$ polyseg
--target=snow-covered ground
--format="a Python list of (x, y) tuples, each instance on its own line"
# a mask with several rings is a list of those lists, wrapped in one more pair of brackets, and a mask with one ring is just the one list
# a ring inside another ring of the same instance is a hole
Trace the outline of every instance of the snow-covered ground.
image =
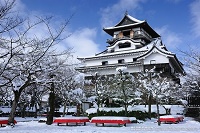
[(51, 133), (114, 133), (145, 133), (143, 132), (148, 133), (148, 132), (155, 133), (159, 132), (164, 133), (191, 133), (195, 133), (200, 132), (200, 123), (196, 121), (195, 122), (192, 118), (186, 117), (183, 122), (181, 122), (177, 124), (161, 124), (161, 126), (158, 126), (155, 119), (143, 122), (144, 123), (135, 123), (127, 124), (126, 128), (125, 126), (120, 127), (116, 125), (108, 126), (110, 125), (106, 124), (105, 127), (100, 126), (96, 127), (95, 124), (87, 122), (86, 126), (81, 125), (75, 126), (76, 125), (66, 126), (58, 126), (55, 124), (49, 125), (44, 124), (46, 123), (38, 123), (38, 121), (19, 122), (20, 121), (26, 121), (31, 119), (27, 119), (17, 118), (16, 119), (18, 122), (15, 126), (14, 128), (13, 128), (9, 126), (0, 128), (0, 133)]

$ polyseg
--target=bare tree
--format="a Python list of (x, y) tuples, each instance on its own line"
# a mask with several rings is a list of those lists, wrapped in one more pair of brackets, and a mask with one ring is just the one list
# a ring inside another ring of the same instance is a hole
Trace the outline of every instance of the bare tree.
[[(158, 124), (160, 127), (161, 123), (160, 120), (160, 116), (159, 105), (165, 104), (168, 103), (169, 99), (171, 98), (178, 97), (176, 96), (180, 95), (179, 86), (175, 82), (170, 79), (166, 77), (163, 77), (161, 76), (162, 72), (158, 73), (151, 71), (150, 76), (146, 75), (147, 74), (142, 74), (139, 80), (142, 84), (142, 86), (147, 90), (144, 92), (148, 92), (152, 97), (155, 101), (157, 109)], [(166, 113), (170, 114), (169, 113), (166, 107)]]
[[(0, 64), (1, 68), (0, 69), (0, 78), (1, 82), (0, 87), (3, 87), (12, 89), (14, 96), (14, 98), (10, 114), (9, 119), (8, 118), (9, 123), (13, 123), (17, 105), (19, 101), (21, 95), (24, 90), (29, 86), (35, 83), (35, 79), (36, 75), (40, 72), (43, 66), (41, 64), (43, 60), (48, 60), (48, 56), (56, 56), (55, 52), (53, 49), (54, 46), (64, 39), (69, 36), (62, 36), (62, 33), (64, 33), (65, 29), (69, 22), (69, 19), (59, 27), (55, 29), (52, 28), (50, 23), (53, 18), (51, 17), (45, 18), (35, 17), (36, 22), (32, 22), (28, 19), (21, 19), (17, 16), (8, 13), (14, 7), (15, 0), (11, 2), (9, 0), (5, 0), (5, 4), (0, 6), (0, 15), (1, 13), (0, 22), (0, 29), (1, 39), (0, 41), (2, 50), (0, 56), (1, 63)], [(47, 35), (41, 38), (36, 35), (30, 35), (31, 30), (35, 28), (39, 28), (40, 24), (46, 27)], [(10, 18), (11, 15), (14, 18)], [(63, 52), (59, 55), (64, 54)]]
[(195, 93), (199, 93), (200, 91), (200, 77), (199, 79), (200, 71), (200, 51), (198, 47), (199, 46), (188, 46), (188, 50), (184, 51), (183, 50), (179, 50), (180, 52), (181, 57), (182, 55), (182, 59), (186, 68), (186, 74), (188, 74), (184, 77), (185, 81), (185, 85), (187, 86), (187, 95), (193, 95)]

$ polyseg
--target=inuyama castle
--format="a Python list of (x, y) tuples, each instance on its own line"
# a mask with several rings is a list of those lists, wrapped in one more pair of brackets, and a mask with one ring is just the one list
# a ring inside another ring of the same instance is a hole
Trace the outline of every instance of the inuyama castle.
[(177, 75), (183, 75), (185, 74), (182, 63), (178, 59), (175, 53), (170, 52), (162, 42), (161, 37), (148, 23), (146, 20), (141, 21), (133, 17), (126, 13), (125, 13), (124, 17), (116, 25), (112, 27), (108, 27), (103, 29), (105, 32), (111, 36), (111, 38), (107, 40), (107, 46), (106, 50), (93, 56), (85, 58), (78, 58), (82, 63), (83, 65), (75, 69), (80, 72), (85, 74), (86, 78), (92, 77), (96, 72), (100, 75), (111, 75), (116, 74), (116, 69), (120, 67), (126, 67), (126, 71), (132, 74), (140, 72), (148, 72), (153, 69), (156, 72), (161, 72), (162, 70), (162, 75), (168, 77), (172, 78), (174, 80), (178, 81), (179, 79)]

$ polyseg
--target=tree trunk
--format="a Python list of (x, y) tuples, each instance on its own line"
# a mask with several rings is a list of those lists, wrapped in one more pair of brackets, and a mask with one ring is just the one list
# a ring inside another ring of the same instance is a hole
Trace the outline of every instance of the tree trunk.
[(35, 103), (35, 111), (34, 118), (37, 118), (37, 114), (38, 110), (37, 107), (37, 103)]
[(125, 112), (125, 116), (128, 116), (127, 105), (127, 96), (125, 92), (124, 82), (122, 82), (122, 86), (121, 87), (124, 97), (124, 104)]
[(14, 119), (16, 111), (17, 104), (18, 104), (21, 93), (22, 92), (16, 91), (14, 91), (14, 100), (12, 104), (11, 110), (8, 120), (8, 125), (13, 124), (14, 124)]
[[(25, 118), (25, 111), (26, 111), (26, 108), (24, 104), (21, 111), (21, 116), (22, 118)], [(24, 103), (25, 104), (25, 103)]]
[(167, 108), (164, 106), (162, 107), (165, 109), (166, 115), (170, 115), (171, 113), (171, 108)]
[(151, 119), (151, 107), (152, 95), (150, 94), (148, 98), (148, 114), (150, 121)]
[(14, 123), (14, 119), (16, 111), (17, 105), (19, 101), (21, 94), (21, 93), (29, 84), (31, 80), (31, 75), (29, 75), (28, 78), (28, 80), (23, 84), (24, 85), (19, 88), (21, 89), (14, 91), (13, 89), (14, 95), (14, 100), (12, 104), (11, 110), (8, 120), (8, 124), (13, 124)]
[(67, 109), (66, 105), (67, 107), (67, 102), (64, 102), (64, 106), (63, 113), (63, 118), (66, 114), (66, 107)]
[(81, 108), (80, 104), (78, 103), (76, 107), (77, 108), (77, 112), (76, 116), (80, 116)]
[(46, 124), (49, 125), (51, 125), (53, 123), (53, 119), (55, 108), (55, 98), (54, 87), (54, 83), (52, 83), (51, 86), (51, 90), (49, 98), (49, 104), (50, 110), (47, 115), (47, 120)]
[(127, 108), (127, 104), (126, 100), (124, 104), (125, 111), (125, 115), (127, 118), (128, 114)]
[(160, 118), (159, 109), (158, 98), (156, 96), (156, 100), (157, 112), (158, 124), (159, 127), (161, 125)]

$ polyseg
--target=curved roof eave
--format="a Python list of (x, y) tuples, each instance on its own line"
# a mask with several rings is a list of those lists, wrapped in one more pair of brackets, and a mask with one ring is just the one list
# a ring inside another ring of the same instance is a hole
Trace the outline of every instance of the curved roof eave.
[(135, 18), (127, 14), (123, 15), (125, 16), (113, 27), (117, 27), (121, 25), (126, 18), (133, 22), (134, 23), (140, 23), (144, 22), (144, 20), (142, 21)]
[(165, 52), (161, 50), (154, 45), (153, 46), (153, 47), (145, 53), (142, 55), (138, 57), (138, 59), (142, 58), (146, 58), (149, 54), (150, 56), (150, 54), (153, 50), (153, 49), (157, 48), (155, 49), (157, 50), (161, 53), (163, 54), (171, 57), (175, 55), (175, 54), (167, 52)]
[(133, 28), (140, 27), (144, 28), (147, 32), (151, 33), (151, 36), (154, 38), (160, 37), (160, 36), (157, 32), (152, 29), (146, 21), (142, 21), (139, 23), (135, 23), (127, 25), (117, 26), (119, 27), (113, 27), (103, 28), (104, 31), (110, 35), (113, 36), (114, 32), (117, 31), (124, 30), (128, 28)]

